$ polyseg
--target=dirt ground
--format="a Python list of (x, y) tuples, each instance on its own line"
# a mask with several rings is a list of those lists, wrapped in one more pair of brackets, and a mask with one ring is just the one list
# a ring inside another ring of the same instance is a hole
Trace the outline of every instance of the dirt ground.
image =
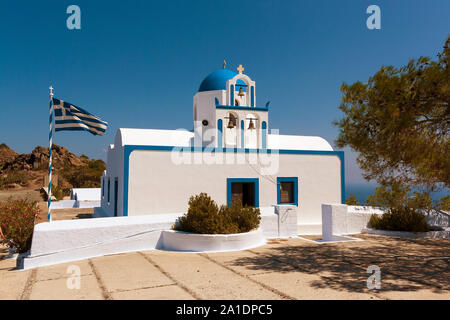
[[(26, 198), (32, 201), (36, 201), (40, 212), (35, 222), (36, 224), (48, 221), (48, 211), (47, 202), (43, 200), (41, 195), (39, 189), (23, 188), (25, 189), (13, 190), (0, 190), (0, 201), (4, 201), (11, 197), (11, 198), (16, 199), (21, 199)], [(52, 219), (56, 221), (57, 220), (80, 219), (87, 218), (91, 218), (93, 213), (93, 208), (83, 208), (81, 209), (56, 209), (52, 210)]]
[(21, 199), (26, 198), (33, 201), (43, 201), (43, 200), (38, 189), (22, 188), (24, 189), (14, 190), (16, 189), (8, 190), (0, 190), (0, 201), (4, 201), (11, 197), (11, 198), (16, 199)]

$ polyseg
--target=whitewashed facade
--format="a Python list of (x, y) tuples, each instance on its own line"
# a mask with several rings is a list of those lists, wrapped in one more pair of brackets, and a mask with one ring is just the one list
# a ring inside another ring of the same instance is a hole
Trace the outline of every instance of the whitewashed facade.
[(130, 129), (122, 128), (117, 131), (114, 143), (108, 147), (107, 168), (102, 178), (101, 207), (97, 211), (98, 215), (109, 216), (131, 216), (165, 214), (182, 214), (186, 212), (190, 196), (204, 191), (220, 204), (228, 204), (236, 198), (247, 204), (271, 211), (275, 204), (287, 204), (297, 206), (298, 223), (302, 225), (321, 225), (321, 204), (326, 203), (343, 203), (345, 193), (344, 172), (344, 155), (342, 151), (334, 151), (328, 142), (319, 137), (284, 135), (269, 131), (269, 104), (262, 106), (256, 104), (256, 83), (244, 73), (240, 65), (237, 73), (224, 68), (216, 71), (205, 78), (193, 99), (193, 114), (194, 126), (192, 131), (174, 130)]

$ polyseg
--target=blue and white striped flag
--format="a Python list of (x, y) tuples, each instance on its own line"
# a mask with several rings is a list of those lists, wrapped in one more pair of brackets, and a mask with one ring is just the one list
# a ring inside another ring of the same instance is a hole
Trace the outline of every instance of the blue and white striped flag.
[(93, 115), (79, 107), (73, 105), (65, 101), (54, 98), (52, 98), (53, 106), (55, 114), (55, 131), (62, 131), (66, 130), (73, 131), (87, 131), (95, 135), (103, 135), (107, 129), (108, 123)]

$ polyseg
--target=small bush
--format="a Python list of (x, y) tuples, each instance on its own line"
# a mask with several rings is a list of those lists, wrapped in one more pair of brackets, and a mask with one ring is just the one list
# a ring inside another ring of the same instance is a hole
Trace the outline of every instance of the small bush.
[(0, 242), (10, 248), (15, 248), (18, 253), (26, 253), (31, 247), (32, 236), (34, 228), (35, 220), (39, 213), (36, 202), (33, 202), (26, 199), (18, 200), (12, 200), (11, 198), (6, 201), (0, 203), (0, 236), (1, 234)]
[(345, 199), (345, 204), (350, 205), (359, 206), (360, 204), (358, 200), (357, 200), (355, 195), (352, 192), (346, 200)]
[(433, 201), (429, 193), (427, 192), (420, 193), (418, 192), (413, 192), (413, 195), (409, 197), (408, 202), (408, 206), (415, 209), (432, 210), (434, 207)]
[(439, 206), (441, 210), (446, 211), (450, 211), (450, 196), (448, 195), (443, 197), (442, 197), (439, 202)]
[(22, 186), (26, 186), (29, 184), (29, 180), (30, 180), (29, 176), (25, 174), (17, 172), (11, 172), (4, 176), (5, 177), (0, 177), (0, 189), (5, 189), (14, 184), (16, 184)]
[(203, 234), (228, 234), (248, 232), (259, 227), (260, 220), (260, 209), (251, 207), (242, 207), (241, 203), (234, 203), (229, 207), (223, 206), (219, 207), (206, 193), (202, 193), (191, 197), (189, 201), (189, 208), (187, 214), (179, 218), (173, 227), (174, 230)]
[[(65, 196), (69, 196), (70, 194), (70, 188), (62, 188), (58, 186), (52, 186), (51, 190), (52, 196), (52, 200), (53, 202), (55, 197), (57, 201), (63, 200)], [(43, 200), (44, 201), (48, 201), (48, 194), (42, 190), (41, 190), (40, 194)]]
[(382, 230), (399, 231), (422, 232), (426, 232), (430, 230), (430, 228), (423, 213), (417, 211), (413, 208), (405, 206), (391, 208), (381, 216), (377, 215), (372, 215), (369, 222), (369, 227)]
[(374, 195), (369, 195), (366, 201), (367, 206), (381, 207), (388, 208), (399, 207), (407, 203), (409, 198), (408, 193), (411, 189), (407, 186), (403, 185), (399, 183), (394, 183), (393, 185), (387, 186), (376, 187)]
[(65, 166), (60, 172), (61, 176), (69, 183), (75, 188), (91, 188), (100, 187), (100, 179), (103, 173), (106, 168), (105, 162), (101, 160), (95, 160), (93, 159), (88, 162), (86, 166), (79, 167)]
[(56, 187), (52, 187), (51, 194), (52, 192), (52, 196), (54, 196), (58, 201), (63, 199), (64, 197), (64, 193), (62, 189), (58, 186), (54, 186)]

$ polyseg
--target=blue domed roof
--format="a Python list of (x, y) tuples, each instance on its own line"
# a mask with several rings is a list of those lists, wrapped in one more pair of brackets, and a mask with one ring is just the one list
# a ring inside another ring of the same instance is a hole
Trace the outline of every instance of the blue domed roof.
[(222, 90), (226, 90), (226, 82), (230, 79), (231, 79), (237, 75), (238, 74), (228, 69), (219, 69), (215, 71), (214, 71), (203, 80), (198, 91), (201, 92), (205, 91)]

